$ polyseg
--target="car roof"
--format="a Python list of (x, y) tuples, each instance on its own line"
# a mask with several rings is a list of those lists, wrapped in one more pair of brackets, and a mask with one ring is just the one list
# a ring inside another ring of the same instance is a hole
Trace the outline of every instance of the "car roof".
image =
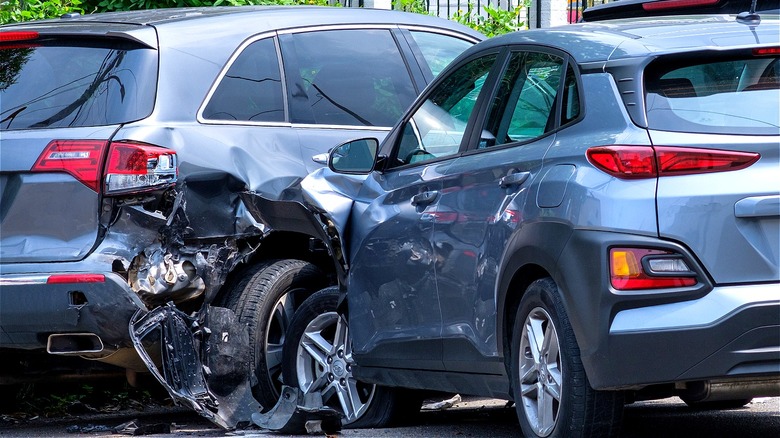
[[(445, 30), (455, 30), (481, 40), (484, 36), (469, 28), (452, 21), (433, 16), (396, 11), (375, 9), (317, 6), (250, 6), (228, 7), (177, 8), (114, 12), (72, 16), (66, 15), (61, 18), (18, 23), (2, 26), (1, 30), (9, 30), (34, 27), (37, 32), (46, 33), (92, 35), (103, 35), (118, 32), (132, 33), (133, 29), (153, 27), (159, 29), (174, 28), (187, 34), (199, 32), (207, 33), (212, 29), (219, 29), (219, 37), (264, 33), (262, 32), (303, 27), (338, 25), (397, 25), (434, 27)], [(226, 21), (230, 21), (230, 26), (225, 26)]]
[(491, 38), (467, 50), (461, 57), (467, 57), (475, 51), (494, 46), (529, 44), (541, 45), (559, 49), (568, 53), (580, 64), (650, 56), (697, 50), (719, 50), (761, 46), (778, 46), (780, 39), (778, 15), (763, 15), (760, 24), (749, 25), (738, 22), (734, 16), (724, 15), (698, 15), (694, 16), (652, 17), (574, 24), (544, 29), (516, 32)]

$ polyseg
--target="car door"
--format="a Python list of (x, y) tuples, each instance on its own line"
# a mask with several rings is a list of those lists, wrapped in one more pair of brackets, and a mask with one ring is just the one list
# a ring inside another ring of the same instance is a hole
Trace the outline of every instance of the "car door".
[[(573, 72), (566, 74), (567, 63), (564, 55), (537, 49), (517, 49), (509, 53), (484, 118), (477, 121), (469, 143), (470, 150), (448, 168), (438, 206), (440, 220), (436, 222), (433, 245), (438, 251), (437, 283), (442, 314), (443, 359), (447, 370), (502, 374), (505, 366), (498, 354), (501, 340), (497, 338), (497, 307), (496, 286), (507, 243), (513, 234), (532, 220), (537, 202), (556, 202), (546, 199), (550, 193), (536, 193), (532, 188), (534, 181), (542, 175), (543, 161), (546, 152), (553, 143), (555, 127), (575, 118), (579, 110), (576, 101), (576, 84)], [(566, 113), (557, 110), (565, 100), (569, 105)]]
[(380, 159), (385, 164), (381, 171), (372, 172), (364, 184), (364, 194), (369, 191), (375, 194), (361, 205), (359, 199), (353, 212), (350, 255), (351, 265), (348, 284), (350, 328), (353, 338), (353, 356), (364, 366), (441, 369), (441, 309), (435, 278), (439, 252), (432, 247), (431, 240), (438, 219), (436, 203), (440, 196), (448, 169), (457, 158), (467, 132), (468, 121), (477, 107), (481, 89), (496, 58), (494, 54), (473, 60), (438, 84), (399, 127), (394, 137), (387, 141), (394, 145), (388, 156)]

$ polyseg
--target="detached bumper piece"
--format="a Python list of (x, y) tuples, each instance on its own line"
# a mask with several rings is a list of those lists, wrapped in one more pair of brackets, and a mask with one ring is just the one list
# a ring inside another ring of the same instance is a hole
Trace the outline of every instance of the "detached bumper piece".
[(130, 334), (135, 348), (153, 375), (165, 388), (176, 403), (188, 406), (214, 423), (226, 429), (235, 429), (239, 423), (249, 423), (253, 413), (259, 413), (260, 406), (252, 395), (249, 379), (251, 374), (251, 354), (246, 327), (238, 323), (235, 315), (231, 310), (218, 307), (209, 307), (198, 313), (198, 319), (188, 316), (169, 304), (147, 312), (138, 310), (129, 323)]
[(329, 407), (322, 405), (322, 393), (316, 392), (304, 395), (300, 389), (283, 386), (280, 399), (274, 407), (266, 413), (253, 413), (252, 418), (253, 423), (259, 427), (285, 434), (296, 434), (304, 432), (311, 434), (318, 433), (332, 434), (340, 431), (342, 426), (341, 419), (341, 413)]

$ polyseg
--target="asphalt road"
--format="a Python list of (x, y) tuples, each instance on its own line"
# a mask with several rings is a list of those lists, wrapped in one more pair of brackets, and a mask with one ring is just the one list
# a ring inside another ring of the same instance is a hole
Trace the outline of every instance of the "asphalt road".
[[(725, 437), (780, 437), (780, 398), (758, 398), (744, 408), (726, 411), (697, 411), (689, 408), (676, 397), (657, 401), (637, 403), (627, 406), (621, 437), (629, 438), (662, 437), (666, 438)], [(178, 408), (160, 412), (135, 413), (130, 419), (127, 414), (75, 417), (42, 423), (34, 421), (0, 426), (0, 437), (106, 437), (119, 438), (127, 435), (112, 433), (111, 429), (131, 419), (136, 419), (138, 425), (148, 427), (158, 425), (173, 426), (172, 433), (156, 433), (147, 435), (153, 437), (234, 437), (238, 436), (262, 438), (281, 436), (270, 432), (253, 429), (225, 432), (193, 413)], [(345, 430), (336, 435), (344, 438), (443, 437), (518, 437), (519, 431), (514, 408), (507, 408), (504, 401), (485, 399), (466, 399), (450, 409), (439, 411), (424, 411), (415, 426), (381, 429)]]

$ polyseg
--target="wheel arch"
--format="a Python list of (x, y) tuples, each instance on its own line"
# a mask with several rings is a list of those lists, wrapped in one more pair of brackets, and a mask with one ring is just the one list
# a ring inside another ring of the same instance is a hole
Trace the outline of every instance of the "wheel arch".
[(496, 294), (498, 319), (496, 324), (497, 338), (502, 340), (498, 345), (498, 354), (506, 359), (510, 344), (515, 316), (521, 299), (529, 285), (538, 279), (549, 277), (555, 281), (558, 274), (557, 262), (572, 233), (572, 229), (568, 224), (557, 222), (538, 222), (530, 224), (512, 238), (508, 244), (503, 263), (499, 275), (499, 281)]

